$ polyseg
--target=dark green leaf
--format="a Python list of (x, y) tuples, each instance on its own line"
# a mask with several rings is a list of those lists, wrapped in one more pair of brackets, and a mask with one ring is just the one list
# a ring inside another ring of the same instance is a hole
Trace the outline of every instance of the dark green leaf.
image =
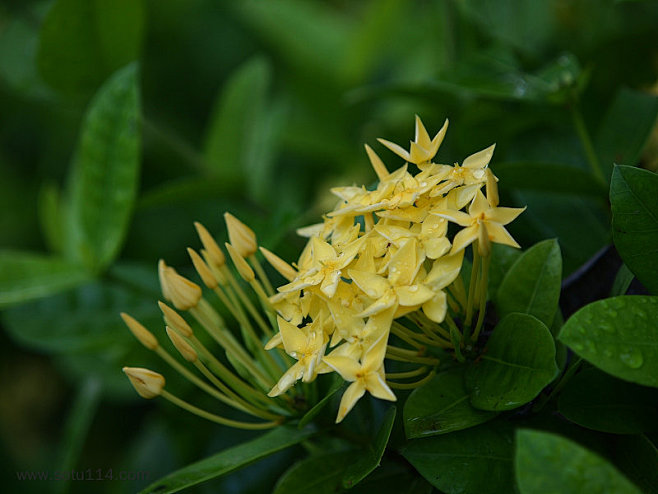
[(143, 490), (142, 494), (152, 493), (156, 494), (167, 494), (177, 492), (211, 479), (224, 475), (272, 454), (294, 445), (310, 437), (313, 433), (312, 429), (299, 430), (295, 428), (280, 426), (255, 439), (230, 448), (210, 457), (187, 466), (159, 480)]
[(518, 313), (512, 313), (503, 318), (495, 328), (479, 360), (473, 363), (466, 373), (466, 384), (471, 390), (471, 404), (477, 408), (496, 411), (513, 409), (534, 399), (546, 385), (550, 383), (558, 372), (555, 360), (555, 347), (553, 338), (550, 332), (542, 322), (530, 315)]
[(638, 489), (605, 460), (572, 441), (551, 433), (529, 430), (518, 430), (516, 438), (516, 448), (515, 463), (518, 486), (522, 494), (580, 494), (586, 492), (590, 494), (641, 494)]
[(13, 251), (0, 251), (0, 308), (36, 299), (57, 293), (76, 286), (90, 279), (90, 275), (86, 270), (63, 259), (25, 252)]
[(68, 92), (85, 91), (91, 90), (118, 68), (138, 58), (141, 45), (144, 21), (144, 8), (142, 0), (57, 0), (47, 15), (42, 26), (38, 55), (38, 63), (43, 79), (56, 89)]
[(658, 112), (658, 97), (645, 92), (622, 88), (618, 92), (601, 125), (595, 139), (595, 146), (606, 174), (609, 178), (614, 164), (637, 166), (643, 148), (654, 126)]
[(604, 371), (616, 377), (643, 385), (658, 387), (658, 333), (655, 329), (655, 323), (658, 319), (658, 297), (644, 296), (620, 296), (594, 302), (584, 307), (569, 318), (560, 332), (559, 339), (579, 355)]
[(137, 84), (138, 70), (137, 65), (131, 64), (114, 74), (97, 93), (90, 105), (84, 120), (70, 179), (69, 228), (70, 245), (66, 249), (77, 260), (94, 269), (104, 269), (118, 253), (127, 229), (136, 194), (140, 157), (140, 139), (138, 122), (140, 106)]
[(644, 435), (619, 435), (614, 438), (611, 447), (613, 454), (613, 459), (620, 470), (641, 489), (646, 494), (658, 494), (658, 461), (658, 451), (653, 443)]
[(488, 289), (490, 298), (494, 298), (503, 279), (511, 267), (522, 254), (520, 249), (501, 244), (494, 243), (492, 246), (492, 255), (489, 273)]
[(340, 451), (310, 457), (295, 464), (280, 478), (274, 489), (273, 494), (304, 494), (312, 492), (319, 494), (331, 494), (342, 491), (342, 479), (344, 469), (358, 458), (356, 452)]
[(512, 434), (510, 428), (503, 422), (496, 421), (473, 428), (434, 437), (412, 440), (402, 450), (403, 456), (418, 470), (421, 475), (437, 488), (447, 494), (508, 494), (513, 491), (513, 471), (512, 467), (513, 453)]
[(568, 419), (584, 427), (603, 432), (618, 434), (634, 434), (654, 430), (658, 427), (655, 420), (658, 415), (658, 390), (639, 386), (614, 378), (596, 369), (592, 368), (583, 371), (572, 378), (561, 392), (558, 403), (560, 413)]
[(368, 447), (367, 451), (360, 454), (358, 460), (349, 464), (345, 470), (342, 482), (343, 487), (350, 488), (357, 484), (378, 467), (387, 445), (393, 426), (396, 414), (396, 406), (391, 406), (383, 418), (382, 423), (372, 443)]
[(613, 173), (610, 191), (610, 198), (613, 215), (612, 227), (614, 243), (624, 262), (637, 278), (648, 288), (651, 293), (658, 295), (658, 175), (649, 171), (627, 166), (616, 166)]
[(42, 186), (39, 192), (38, 203), (38, 208), (41, 230), (45, 241), (51, 251), (62, 254), (65, 243), (64, 234), (64, 216), (61, 206), (60, 189), (54, 184), (50, 183)]
[(355, 487), (348, 491), (352, 494), (380, 494), (388, 492), (398, 494), (431, 494), (434, 490), (433, 486), (415, 472), (412, 468), (407, 465), (402, 466), (401, 462), (387, 461), (384, 459), (380, 468), (375, 471)]
[(345, 381), (340, 376), (336, 375), (331, 386), (321, 400), (307, 412), (305, 414), (300, 420), (298, 426), (299, 428), (303, 428), (311, 422), (331, 400), (334, 395), (345, 386)]
[(618, 296), (626, 294), (627, 291), (634, 278), (633, 274), (628, 268), (625, 264), (622, 264), (618, 271), (616, 276), (610, 293), (610, 297)]
[(405, 432), (408, 439), (447, 433), (475, 426), (496, 417), (496, 413), (475, 409), (470, 403), (470, 394), (464, 387), (464, 366), (460, 367), (443, 372), (434, 377), (430, 382), (413, 391), (406, 401), (404, 408), (404, 416)]
[(497, 294), (497, 307), (500, 317), (516, 312), (533, 315), (550, 328), (557, 310), (561, 286), (562, 262), (560, 248), (556, 240), (546, 240), (535, 245), (529, 249), (512, 265), (500, 285)]
[(492, 169), (496, 175), (506, 187), (579, 195), (591, 195), (597, 197), (606, 197), (606, 190), (589, 172), (573, 166), (550, 163), (526, 162), (509, 162), (496, 164)]

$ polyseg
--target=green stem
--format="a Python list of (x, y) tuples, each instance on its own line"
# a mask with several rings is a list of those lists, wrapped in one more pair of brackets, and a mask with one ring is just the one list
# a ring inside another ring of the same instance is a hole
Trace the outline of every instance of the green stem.
[(482, 267), (482, 276), (479, 281), (480, 284), (479, 289), (479, 300), (480, 302), (477, 323), (473, 334), (469, 341), (477, 343), (482, 326), (483, 326), (486, 309), (488, 281), (488, 277), (491, 259), (491, 255), (489, 254), (483, 258)]
[(558, 382), (553, 388), (549, 394), (545, 396), (537, 402), (537, 404), (533, 407), (533, 411), (538, 412), (549, 402), (550, 402), (557, 393), (559, 393), (575, 373), (580, 367), (583, 361), (583, 358), (579, 358), (574, 361), (571, 364), (566, 370)]
[(410, 383), (401, 383), (391, 382), (387, 381), (388, 386), (394, 389), (401, 389), (405, 390), (418, 388), (424, 384), (429, 381), (434, 377), (435, 373), (434, 371), (430, 371), (428, 375), (417, 381)]
[(466, 311), (466, 316), (464, 322), (464, 335), (465, 339), (468, 339), (470, 335), (470, 328), (473, 314), (475, 298), (477, 283), (477, 279), (479, 275), (480, 267), (480, 257), (477, 239), (472, 245), (473, 257), (473, 261), (469, 286), (469, 290)]
[(607, 186), (607, 182), (603, 173), (602, 168), (583, 118), (579, 103), (576, 101), (570, 105), (574, 125), (586, 155), (589, 166), (593, 174), (602, 185)]

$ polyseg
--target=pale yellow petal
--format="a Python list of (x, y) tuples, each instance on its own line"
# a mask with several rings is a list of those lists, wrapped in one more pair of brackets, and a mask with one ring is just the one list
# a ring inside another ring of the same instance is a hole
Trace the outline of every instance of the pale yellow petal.
[(296, 363), (285, 372), (277, 383), (270, 391), (268, 394), (269, 397), (275, 397), (280, 395), (284, 393), (291, 387), (303, 376), (304, 368), (301, 364)]
[(287, 321), (278, 315), (277, 320), (283, 344), (286, 351), (290, 356), (303, 352), (306, 346), (307, 338), (306, 334), (296, 326)]
[(498, 223), (502, 225), (507, 225), (519, 216), (527, 208), (519, 208), (499, 207), (490, 209), (485, 216), (487, 220), (493, 222)]
[(283, 345), (283, 342), (282, 337), (280, 332), (278, 333), (277, 333), (268, 341), (264, 347), (265, 350), (270, 350), (279, 346)]
[(393, 290), (388, 290), (383, 296), (374, 301), (371, 305), (367, 307), (361, 312), (356, 316), (361, 317), (366, 317), (381, 313), (382, 312), (393, 307), (397, 307), (397, 296)]
[(397, 399), (393, 392), (386, 383), (382, 373), (377, 372), (368, 374), (365, 379), (366, 390), (374, 397), (390, 401), (396, 401)]
[(485, 197), (482, 193), (481, 190), (477, 190), (474, 198), (469, 207), (469, 214), (472, 218), (476, 218), (489, 210), (490, 208), (489, 204)]
[(434, 296), (434, 292), (429, 287), (422, 285), (410, 285), (412, 286), (396, 287), (395, 291), (398, 297), (398, 303), (403, 306), (417, 306), (423, 304)]
[(348, 275), (352, 280), (369, 298), (376, 299), (381, 298), (390, 288), (389, 282), (384, 278), (374, 273), (350, 269), (348, 271)]
[(463, 168), (480, 169), (485, 168), (489, 163), (493, 155), (495, 147), (495, 144), (494, 144), (483, 150), (471, 155), (464, 160), (462, 164)]
[(391, 258), (388, 267), (388, 280), (393, 285), (410, 285), (418, 272), (422, 259), (418, 259), (418, 242), (413, 238), (407, 240)]
[(486, 222), (486, 227), (489, 238), (492, 242), (507, 245), (518, 248), (520, 248), (520, 246), (503, 226), (497, 223), (493, 222)]
[(446, 293), (443, 291), (439, 291), (435, 296), (424, 304), (423, 303), (422, 309), (425, 315), (431, 320), (438, 323), (443, 322), (447, 311), (447, 304)]
[(421, 146), (426, 149), (431, 149), (432, 142), (426, 129), (418, 115), (415, 115), (415, 142)]
[(435, 290), (441, 289), (453, 282), (459, 274), (463, 263), (464, 249), (461, 249), (456, 253), (441, 257), (434, 261), (432, 268), (424, 280), (424, 283), (430, 286)]
[(453, 245), (451, 251), (451, 255), (458, 253), (464, 249), (473, 242), (477, 238), (478, 234), (479, 225), (475, 224), (462, 230), (456, 234), (453, 240)]
[(342, 397), (340, 402), (338, 414), (336, 419), (336, 423), (340, 423), (358, 401), (365, 393), (366, 389), (364, 383), (360, 381), (356, 381), (347, 388)]
[(335, 270), (331, 272), (326, 274), (324, 279), (322, 282), (320, 289), (324, 295), (325, 295), (329, 298), (333, 297), (336, 291), (339, 282), (341, 278), (341, 270)]
[(415, 164), (423, 163), (430, 160), (433, 156), (428, 150), (422, 147), (415, 142), (411, 142), (410, 147), (410, 151), (409, 155), (410, 159), (409, 161)]
[(315, 262), (331, 260), (336, 258), (336, 253), (333, 247), (329, 244), (318, 237), (314, 237), (311, 239), (312, 247), (312, 257)]
[(344, 380), (349, 381), (355, 381), (357, 378), (357, 373), (361, 372), (361, 367), (357, 360), (348, 356), (336, 355), (327, 355), (322, 360), (343, 377)]
[(431, 144), (428, 148), (431, 152), (433, 157), (437, 153), (439, 148), (443, 141), (446, 134), (449, 123), (449, 119), (446, 119), (442, 127), (432, 140)]
[(450, 250), (451, 246), (449, 240), (445, 237), (441, 237), (437, 238), (430, 238), (424, 240), (423, 245), (427, 257), (431, 259), (436, 259), (442, 256)]
[(431, 215), (435, 215), (446, 219), (461, 226), (466, 227), (472, 225), (473, 221), (470, 215), (461, 211), (457, 210), (435, 210), (430, 212)]
[(368, 157), (375, 172), (377, 176), (380, 181), (386, 179), (389, 174), (387, 169), (384, 163), (374, 151), (371, 147), (366, 144), (365, 147)]
[[(411, 160), (410, 154), (406, 150), (400, 146), (396, 144), (384, 139), (378, 138), (377, 140), (391, 151), (406, 161), (410, 162)], [(390, 179), (393, 177), (389, 176), (388, 178)]]

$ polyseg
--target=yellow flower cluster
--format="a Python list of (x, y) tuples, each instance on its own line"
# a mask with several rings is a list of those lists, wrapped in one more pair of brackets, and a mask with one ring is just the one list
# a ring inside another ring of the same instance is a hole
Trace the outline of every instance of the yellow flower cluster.
[[(310, 240), (293, 266), (260, 246), (261, 255), (289, 282), (274, 290), (256, 255), (259, 249), (254, 232), (230, 214), (225, 215), (230, 241), (225, 247), (236, 270), (256, 295), (258, 304), (249, 297), (226, 264), (226, 257), (204, 226), (195, 224), (204, 248), (199, 253), (189, 248), (190, 257), (204, 285), (213, 292), (241, 329), (241, 342), (211, 303), (204, 298), (202, 288), (160, 261), (159, 272), (163, 295), (176, 309), (160, 301), (168, 338), (186, 362), (196, 368), (199, 377), (168, 353), (149, 330), (125, 313), (122, 318), (139, 341), (190, 382), (223, 403), (266, 422), (240, 422), (199, 409), (166, 391), (164, 376), (147, 369), (129, 367), (123, 368), (140, 395), (146, 398), (160, 396), (193, 413), (222, 424), (253, 429), (272, 427), (299, 413), (299, 393), (293, 398), (287, 393), (297, 381), (312, 382), (319, 374), (336, 372), (350, 384), (342, 398), (336, 421), (340, 422), (366, 392), (378, 398), (395, 401), (394, 389), (412, 389), (431, 379), (439, 361), (430, 348), (449, 349), (459, 361), (477, 340), (484, 320), (491, 241), (519, 247), (504, 227), (524, 210), (498, 206), (497, 179), (488, 167), (494, 146), (467, 157), (460, 165), (437, 164), (433, 161), (446, 133), (448, 121), (432, 139), (416, 116), (416, 135), (408, 150), (386, 140), (379, 141), (407, 163), (391, 173), (370, 146), (365, 149), (379, 181), (374, 190), (354, 186), (331, 189), (340, 200), (322, 223), (299, 230)], [(227, 360), (218, 359), (194, 333), (191, 325), (178, 311), (188, 312), (221, 348)], [(469, 288), (460, 275), (467, 246), (474, 244)], [(399, 361), (400, 372), (385, 372), (384, 359)], [(419, 377), (414, 383), (398, 381)], [(419, 171), (415, 174), (409, 171), (410, 164)], [(456, 234), (447, 225), (456, 223)]]
[[(421, 310), (422, 323), (443, 323), (448, 312), (447, 289), (459, 276), (466, 247), (476, 241), (479, 257), (488, 258), (491, 241), (519, 247), (504, 227), (524, 210), (498, 207), (497, 179), (488, 167), (495, 146), (469, 156), (461, 165), (435, 164), (433, 160), (445, 135), (448, 121), (432, 140), (420, 120), (416, 116), (416, 134), (409, 151), (384, 139), (379, 141), (408, 163), (391, 173), (371, 148), (365, 148), (380, 182), (374, 190), (354, 186), (331, 189), (340, 200), (334, 210), (327, 214), (323, 223), (303, 229), (299, 233), (310, 237), (294, 269), (288, 266), (280, 272), (290, 280), (270, 300), (278, 315), (279, 332), (266, 344), (268, 349), (280, 346), (297, 361), (270, 391), (269, 396), (279, 396), (299, 380), (310, 382), (319, 374), (335, 371), (351, 384), (342, 398), (337, 421), (341, 421), (365, 392), (386, 400), (396, 399), (386, 380), (384, 361), (394, 320)], [(463, 227), (450, 242), (448, 236), (448, 221)], [(397, 325), (399, 335), (423, 342), (403, 325)], [(456, 298), (468, 303), (462, 286), (455, 286)], [(420, 169), (416, 175), (410, 173), (408, 162)], [(389, 346), (388, 355), (394, 358), (397, 351)], [(440, 333), (425, 338), (440, 340)], [(444, 346), (450, 347), (454, 342), (448, 339)]]

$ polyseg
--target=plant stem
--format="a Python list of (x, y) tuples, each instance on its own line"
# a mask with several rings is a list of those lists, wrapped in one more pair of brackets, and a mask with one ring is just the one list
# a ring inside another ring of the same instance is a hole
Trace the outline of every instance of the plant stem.
[(591, 138), (584, 122), (579, 102), (575, 101), (570, 107), (574, 124), (580, 140), (585, 152), (589, 166), (593, 174), (602, 185), (607, 186), (607, 182), (603, 173), (600, 162), (594, 148)]

